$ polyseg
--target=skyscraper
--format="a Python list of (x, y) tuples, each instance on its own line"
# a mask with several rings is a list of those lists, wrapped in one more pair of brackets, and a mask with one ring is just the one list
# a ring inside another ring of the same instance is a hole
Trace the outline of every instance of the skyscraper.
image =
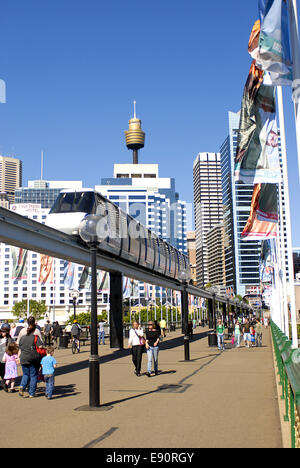
[(17, 188), (21, 187), (22, 183), (22, 164), (21, 160), (9, 157), (0, 156), (0, 192), (6, 193), (9, 199), (10, 203), (14, 203), (15, 191)]
[(196, 256), (197, 286), (202, 287), (208, 283), (207, 256), (206, 234), (212, 228), (222, 223), (223, 219), (222, 194), (221, 173), (221, 157), (219, 153), (199, 153), (194, 161), (193, 172), (194, 194), (194, 208), (196, 239)]
[(242, 241), (241, 234), (247, 222), (249, 216), (253, 191), (253, 185), (249, 185), (234, 181), (234, 166), (237, 144), (237, 138), (239, 129), (240, 113), (229, 112), (229, 134), (225, 141), (221, 147), (222, 183), (224, 212), (224, 233), (225, 255), (226, 285), (228, 288), (232, 287), (235, 292), (243, 296), (252, 288), (260, 285), (259, 271), (260, 241), (252, 240)]

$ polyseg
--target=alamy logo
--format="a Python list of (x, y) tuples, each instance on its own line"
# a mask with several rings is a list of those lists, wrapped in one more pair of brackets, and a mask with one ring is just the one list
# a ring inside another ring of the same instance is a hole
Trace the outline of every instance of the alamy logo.
[(6, 102), (6, 85), (5, 81), (0, 79), (0, 104), (5, 104)]

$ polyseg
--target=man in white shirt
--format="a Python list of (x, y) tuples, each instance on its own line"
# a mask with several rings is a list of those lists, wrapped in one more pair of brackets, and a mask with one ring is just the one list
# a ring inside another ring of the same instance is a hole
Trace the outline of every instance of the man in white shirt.
[(132, 350), (132, 360), (135, 367), (135, 373), (138, 377), (141, 375), (142, 355), (145, 347), (144, 334), (143, 330), (139, 323), (135, 320), (129, 334), (128, 348)]

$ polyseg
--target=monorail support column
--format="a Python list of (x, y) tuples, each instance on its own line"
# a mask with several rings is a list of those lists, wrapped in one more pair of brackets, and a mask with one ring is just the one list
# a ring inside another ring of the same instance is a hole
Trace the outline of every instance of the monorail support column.
[(227, 322), (227, 305), (224, 301), (222, 304), (222, 311), (223, 319), (223, 323)]
[(123, 341), (124, 340), (123, 335), (123, 277), (121, 273), (117, 272), (112, 272), (114, 273), (110, 273), (110, 348), (116, 349), (123, 349), (124, 344)]
[(190, 350), (189, 335), (188, 328), (189, 312), (188, 293), (185, 285), (184, 289), (181, 294), (181, 310), (182, 322), (184, 338), (184, 357), (185, 361), (189, 361), (190, 359)]
[(209, 327), (210, 329), (214, 329), (215, 327), (215, 304), (215, 298), (214, 295), (212, 299), (208, 299), (208, 315)]

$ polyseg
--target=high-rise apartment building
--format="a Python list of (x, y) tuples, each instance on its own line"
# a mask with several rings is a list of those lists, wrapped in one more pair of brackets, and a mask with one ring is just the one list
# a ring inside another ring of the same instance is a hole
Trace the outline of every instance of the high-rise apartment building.
[(208, 231), (206, 235), (207, 253), (207, 259), (208, 281), (212, 286), (218, 286), (221, 290), (225, 291), (226, 278), (225, 265), (224, 233), (224, 228), (223, 224), (219, 224)]
[(22, 161), (18, 159), (12, 158), (10, 157), (0, 156), (0, 192), (6, 193), (9, 199), (10, 203), (14, 203), (15, 192), (17, 188), (21, 187), (22, 183)]
[(219, 153), (199, 153), (194, 161), (193, 172), (194, 194), (194, 210), (196, 238), (196, 256), (197, 286), (202, 287), (208, 283), (207, 256), (206, 234), (212, 228), (222, 223), (223, 219), (222, 194), (221, 171), (221, 157)]
[(171, 178), (163, 178), (159, 177), (158, 164), (114, 164), (114, 178), (102, 178), (101, 185), (95, 186), (96, 190), (100, 191), (104, 196), (112, 201), (122, 209), (165, 240), (187, 255), (187, 236), (186, 203), (180, 200), (178, 194), (175, 189), (175, 180)]

